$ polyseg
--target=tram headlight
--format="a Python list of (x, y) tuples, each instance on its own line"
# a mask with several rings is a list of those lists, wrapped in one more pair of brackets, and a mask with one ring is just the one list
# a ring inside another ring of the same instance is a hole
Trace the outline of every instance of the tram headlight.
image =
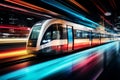
[(28, 45), (31, 46), (32, 44), (33, 43), (29, 42)]

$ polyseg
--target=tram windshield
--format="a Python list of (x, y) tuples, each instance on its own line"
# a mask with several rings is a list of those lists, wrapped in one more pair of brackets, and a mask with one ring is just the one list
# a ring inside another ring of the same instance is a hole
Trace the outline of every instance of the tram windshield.
[(33, 26), (30, 36), (28, 42), (28, 46), (31, 47), (36, 47), (37, 41), (40, 31), (42, 25), (38, 24), (37, 24)]
[(30, 36), (30, 40), (37, 40), (38, 38), (41, 27), (41, 25), (34, 25)]

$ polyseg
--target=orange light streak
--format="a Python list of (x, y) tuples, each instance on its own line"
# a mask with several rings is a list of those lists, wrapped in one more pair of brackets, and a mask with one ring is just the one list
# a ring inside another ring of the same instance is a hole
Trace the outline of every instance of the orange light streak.
[(29, 54), (27, 52), (27, 50), (23, 49), (25, 50), (12, 51), (10, 52), (0, 53), (0, 59), (8, 58), (13, 57), (21, 56)]
[(43, 12), (48, 13), (53, 15), (58, 16), (59, 14), (51, 11), (43, 8), (41, 7), (39, 7), (35, 5), (25, 2), (21, 0), (4, 0), (8, 2), (9, 2), (22, 6), (35, 10), (40, 11), (38, 12)]
[(51, 16), (41, 14), (39, 13), (29, 11), (25, 9), (20, 8), (13, 6), (8, 5), (0, 3), (0, 7), (1, 6), (13, 9), (27, 13), (33, 14), (41, 16), (49, 17)]
[(77, 6), (86, 12), (89, 13), (89, 11), (84, 7), (80, 4), (74, 0), (68, 0), (71, 2), (75, 5)]

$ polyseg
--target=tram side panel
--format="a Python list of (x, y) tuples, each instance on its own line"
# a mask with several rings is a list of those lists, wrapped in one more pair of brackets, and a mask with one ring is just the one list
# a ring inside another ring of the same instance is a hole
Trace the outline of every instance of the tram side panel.
[(78, 29), (74, 30), (74, 50), (76, 50), (90, 47), (91, 46), (91, 42), (89, 38), (90, 35), (89, 32), (81, 30), (76, 30)]
[(91, 37), (92, 35), (92, 41), (91, 39), (92, 46), (96, 46), (101, 44), (101, 39), (100, 41), (101, 37), (100, 39), (100, 33), (98, 33), (92, 32)]

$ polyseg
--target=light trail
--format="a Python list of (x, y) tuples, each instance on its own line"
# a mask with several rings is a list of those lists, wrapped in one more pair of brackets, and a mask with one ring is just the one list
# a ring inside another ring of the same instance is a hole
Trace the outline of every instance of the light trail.
[(85, 8), (85, 7), (80, 4), (75, 0), (69, 0), (70, 2), (77, 6), (84, 11), (88, 13), (90, 12)]
[[(99, 26), (99, 24), (87, 18), (81, 14), (76, 11), (56, 1), (56, 0), (40, 0), (45, 3), (62, 10), (69, 14), (73, 15), (75, 17), (79, 18), (80, 20), (84, 20), (79, 22), (81, 22), (81, 24), (83, 24), (96, 29), (95, 28)], [(83, 22), (83, 21), (85, 21)], [(87, 24), (88, 23), (88, 24)]]
[(26, 55), (28, 54), (26, 50), (26, 49), (22, 50), (12, 51), (8, 52), (10, 51), (6, 52), (4, 52), (0, 53), (0, 59), (8, 58), (13, 57), (21, 56)]
[(34, 5), (26, 2), (22, 0), (4, 0), (8, 2), (9, 2), (22, 6), (27, 7), (27, 8), (35, 10), (40, 12), (49, 13), (49, 14), (57, 16), (60, 15), (60, 14), (53, 12), (49, 10), (43, 8), (39, 6)]
[(1, 39), (0, 40), (0, 44), (11, 43), (22, 43), (27, 41), (27, 38), (3, 38)]
[[(117, 43), (118, 42), (113, 42), (108, 44), (107, 44), (93, 48), (80, 52), (70, 55), (56, 59), (55, 59), (41, 63), (34, 65), (18, 70), (4, 75), (0, 77), (1, 80), (13, 79), (14, 80), (14, 79), (25, 80), (29, 80), (33, 79), (36, 80), (40, 80), (45, 78), (56, 73), (62, 72), (66, 73), (64, 72), (70, 73), (72, 70), (72, 66), (78, 64), (79, 62), (79, 64), (85, 61), (85, 62), (87, 61), (85, 60), (96, 61), (92, 59), (96, 59), (99, 58), (98, 56), (100, 55), (102, 56), (104, 52), (104, 50), (107, 50), (105, 49), (110, 50), (112, 48), (113, 50), (113, 46), (115, 47)], [(101, 56), (100, 59), (98, 59), (98, 62), (101, 58)], [(88, 61), (87, 62), (86, 64), (90, 62)], [(87, 66), (83, 66), (81, 67), (85, 67)], [(95, 56), (92, 56), (93, 55)], [(90, 57), (91, 56), (93, 57)]]

